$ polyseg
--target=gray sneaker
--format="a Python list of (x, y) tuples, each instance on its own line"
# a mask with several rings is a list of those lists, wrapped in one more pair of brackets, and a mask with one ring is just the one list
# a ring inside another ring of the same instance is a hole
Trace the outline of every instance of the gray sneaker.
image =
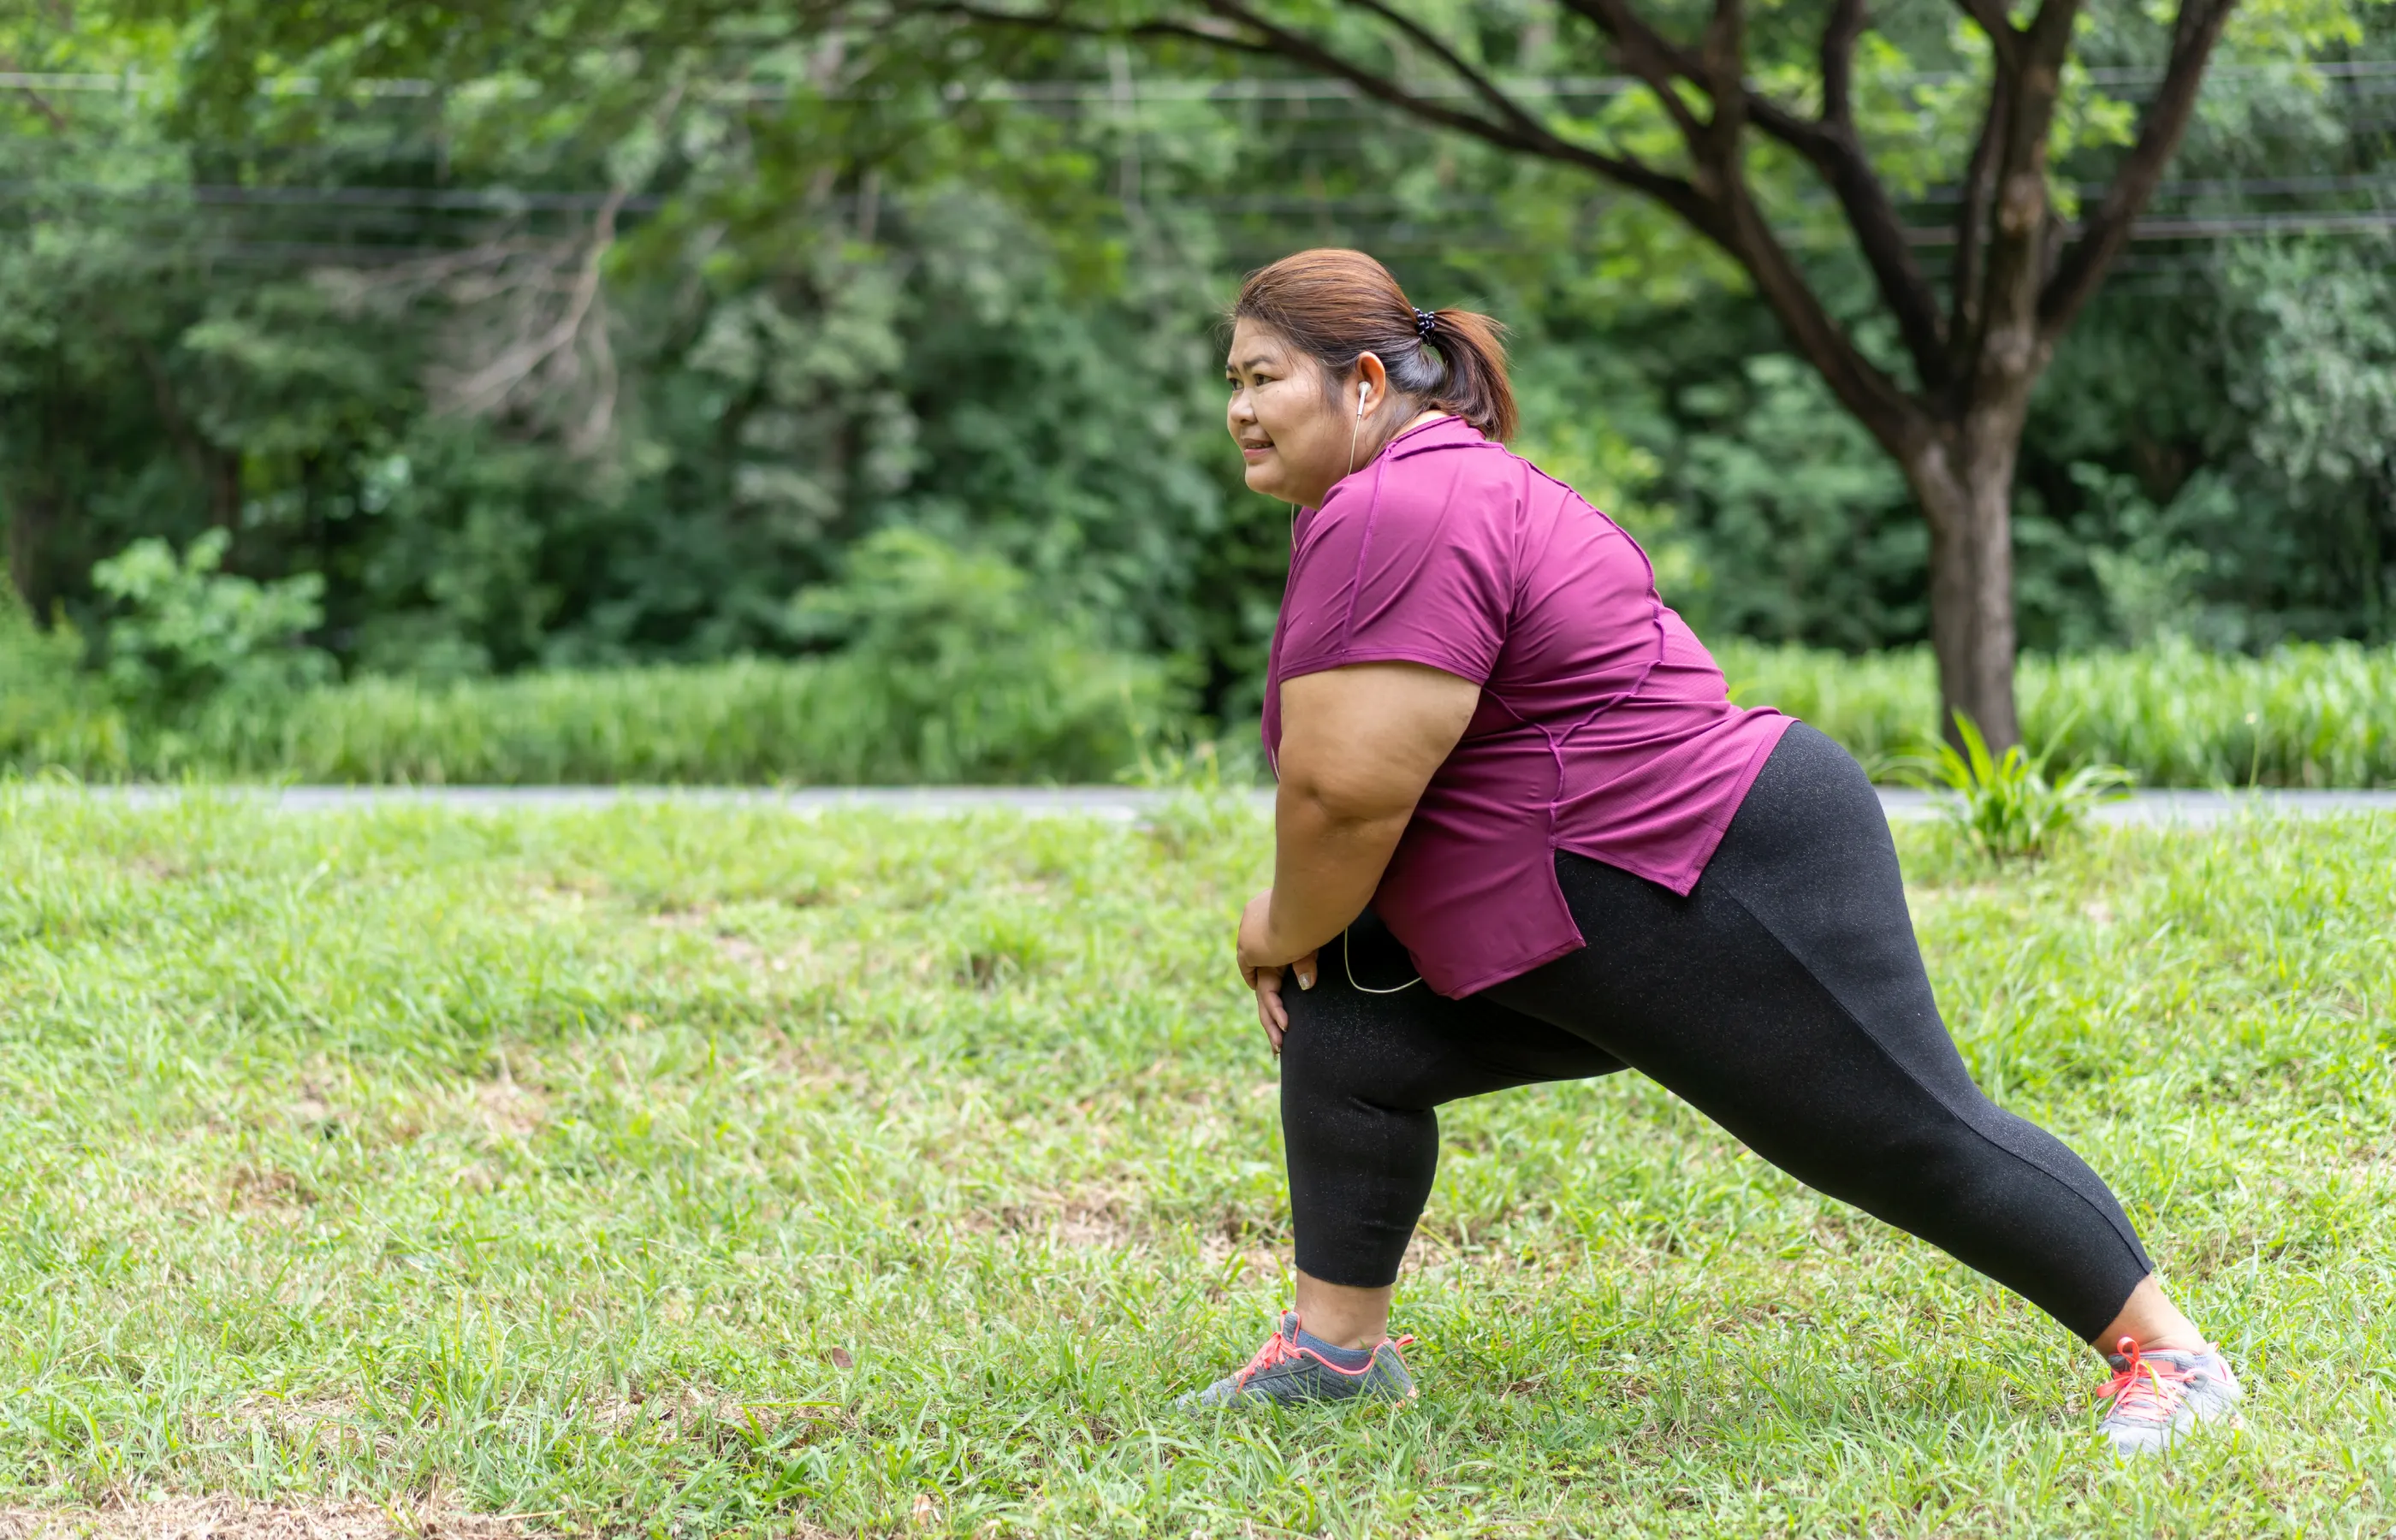
[(2117, 1373), (2099, 1391), (2100, 1400), (2110, 1403), (2098, 1427), (2119, 1454), (2141, 1454), (2167, 1450), (2177, 1436), (2203, 1423), (2232, 1428), (2244, 1427), (2236, 1408), (2243, 1390), (2216, 1346), (2195, 1351), (2142, 1352), (2134, 1337), (2123, 1336), (2108, 1361)]
[(1400, 1352), (1413, 1338), (1383, 1339), (1364, 1367), (1350, 1370), (1332, 1362), (1319, 1349), (1328, 1345), (1301, 1333), (1298, 1312), (1284, 1312), (1279, 1328), (1242, 1370), (1177, 1401), (1183, 1410), (1351, 1400), (1404, 1401), (1415, 1395), (1415, 1386)]

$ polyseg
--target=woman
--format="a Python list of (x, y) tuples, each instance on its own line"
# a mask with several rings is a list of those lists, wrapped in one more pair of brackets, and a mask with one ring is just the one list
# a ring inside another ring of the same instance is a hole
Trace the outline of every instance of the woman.
[(1241, 917), (1237, 958), (1283, 1070), (1283, 1114), (1296, 1235), (1297, 1306), (1246, 1367), (1186, 1400), (1203, 1405), (1410, 1395), (1413, 1381), (1386, 1329), (1393, 1280), (1434, 1176), (1438, 1104), (1504, 1088), (1634, 1069), (1661, 1082), (1786, 1172), (1923, 1239), (2027, 1297), (2112, 1360), (2104, 1431), (2123, 1450), (2157, 1449), (2197, 1421), (2233, 1420), (2240, 1387), (2222, 1357), (2161, 1293), (2132, 1225), (2100, 1178), (2059, 1141), (1980, 1095), (1940, 1022), (1910, 924), (1893, 844), (1876, 796), (1854, 761), (1822, 735), (1773, 710), (1733, 707), (1712, 658), (1657, 595), (1647, 559), (1623, 532), (1570, 490), (1502, 448), (1515, 416), (1495, 324), (1471, 312), (1418, 312), (1380, 264), (1357, 252), (1317, 249), (1252, 274), (1234, 307), (1228, 419), (1252, 489), (1296, 505), (1290, 577), (1270, 663), (1263, 736), (1278, 778), (1275, 883)]

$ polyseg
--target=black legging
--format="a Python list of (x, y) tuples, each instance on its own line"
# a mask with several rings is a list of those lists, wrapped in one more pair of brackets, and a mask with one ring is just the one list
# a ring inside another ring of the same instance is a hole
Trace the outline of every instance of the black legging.
[(1460, 1002), (1420, 986), (1379, 995), (1351, 987), (1389, 988), (1412, 975), (1404, 951), (1369, 912), (1322, 953), (1313, 989), (1287, 991), (1291, 1023), (1284, 1052), (1283, 1106), (1299, 1268), (1326, 1282), (1367, 1288), (1391, 1284), (1434, 1178), (1439, 1104), (1510, 1087), (1636, 1069), (1677, 1094), (1783, 1171), (1928, 1241), (2029, 1298), (2086, 1341), (2104, 1331), (2152, 1265), (2104, 1181), (2056, 1137), (1990, 1103), (1972, 1082), (1939, 1017), (1909, 919), (1893, 843), (1877, 797), (1855, 761), (1820, 733), (1796, 724), (1774, 750), (1695, 890), (1686, 897), (1600, 862), (1560, 853), (1556, 870), (1588, 947)]

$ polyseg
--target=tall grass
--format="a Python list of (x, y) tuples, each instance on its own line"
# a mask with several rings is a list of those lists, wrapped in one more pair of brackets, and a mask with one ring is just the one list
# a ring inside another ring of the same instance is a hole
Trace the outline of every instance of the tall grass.
[[(2025, 736), (2064, 766), (2104, 761), (2127, 766), (2148, 786), (2396, 787), (2396, 649), (2369, 649), (2349, 644), (2284, 646), (2262, 657), (2212, 654), (2177, 643), (2148, 649), (2063, 657), (2024, 656), (2018, 668), (2017, 691)], [(1938, 735), (1936, 665), (1925, 648), (1856, 657), (1733, 641), (1714, 649), (1737, 698), (1747, 705), (1771, 704), (1802, 717), (1875, 767), (1929, 749)]]
[(362, 784), (925, 784), (1106, 781), (1185, 719), (1165, 666), (1116, 654), (1075, 653), (1040, 667), (940, 681), (841, 658), (551, 673), (444, 684), (371, 678), (304, 692), (279, 702), (216, 706), (177, 727), (132, 722), (92, 691), (65, 702), (56, 692), (0, 690), (0, 765), (100, 780), (222, 777)]
[(1085, 653), (1014, 675), (982, 674), (946, 689), (845, 658), (547, 674), (435, 686), (376, 679), (302, 696), (280, 720), (216, 718), (190, 745), (194, 764), (315, 782), (507, 783), (771, 783), (867, 784), (1106, 780), (1177, 715), (1164, 668), (1120, 655)]
[[(1204, 737), (1166, 664), (1057, 639), (953, 665), (837, 654), (825, 658), (538, 674), (442, 684), (374, 678), (303, 692), (277, 704), (218, 705), (172, 728), (126, 719), (86, 676), (61, 674), (67, 651), (29, 631), (0, 646), (0, 765), (108, 779), (201, 775), (340, 783), (486, 784), (829, 784), (1106, 782), (1137, 762), (1145, 745)], [(2212, 655), (2183, 646), (2022, 661), (2018, 688), (2027, 737), (2061, 770), (2097, 761), (2128, 766), (2145, 786), (2396, 787), (2396, 650), (2335, 644), (2284, 648), (2261, 657)], [(1937, 743), (1938, 714), (1934, 666), (1925, 649), (1853, 657), (1730, 641), (1715, 649), (1740, 701), (1780, 706), (1830, 735), (1882, 775)]]

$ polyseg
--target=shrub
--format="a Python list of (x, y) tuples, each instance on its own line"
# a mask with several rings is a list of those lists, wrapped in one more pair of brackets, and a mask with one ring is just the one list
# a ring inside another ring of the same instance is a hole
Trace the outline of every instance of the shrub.
[(121, 775), (129, 761), (129, 737), (125, 718), (107, 699), (98, 682), (82, 669), (86, 644), (73, 628), (62, 622), (47, 632), (39, 628), (12, 588), (0, 583), (0, 763), (31, 768), (60, 768), (87, 775)]
[(297, 692), (333, 676), (330, 656), (300, 643), (300, 636), (323, 623), (321, 576), (305, 574), (264, 584), (220, 571), (231, 535), (215, 528), (193, 541), (180, 560), (163, 538), (143, 538), (92, 567), (93, 583), (120, 607), (106, 634), (106, 678), (123, 704), (157, 723), (180, 722), (202, 710), (254, 711), (276, 710)]
[(210, 712), (198, 745), (208, 762), (245, 773), (290, 775), (302, 781), (449, 783), (933, 783), (1108, 780), (1145, 742), (1178, 737), (1186, 712), (1168, 664), (1100, 647), (1072, 613), (1044, 613), (1022, 573), (995, 557), (959, 551), (917, 531), (891, 531), (863, 541), (843, 583), (804, 593), (792, 605), (795, 625), (841, 650), (794, 661), (741, 660), (712, 665), (537, 674), (443, 684), (377, 678), (311, 691), (279, 712)]
[(2128, 788), (2136, 778), (2118, 765), (2084, 764), (2058, 785), (2046, 774), (2047, 750), (2032, 755), (2021, 745), (2009, 746), (2002, 755), (1992, 755), (1979, 728), (1968, 715), (1958, 711), (1955, 718), (1962, 749), (1941, 742), (1931, 756), (1906, 761), (1901, 767), (1922, 783), (1944, 788), (1938, 804), (1941, 812), (1985, 856), (1995, 861), (2037, 858), (2080, 823), (2089, 806), (2106, 792)]

